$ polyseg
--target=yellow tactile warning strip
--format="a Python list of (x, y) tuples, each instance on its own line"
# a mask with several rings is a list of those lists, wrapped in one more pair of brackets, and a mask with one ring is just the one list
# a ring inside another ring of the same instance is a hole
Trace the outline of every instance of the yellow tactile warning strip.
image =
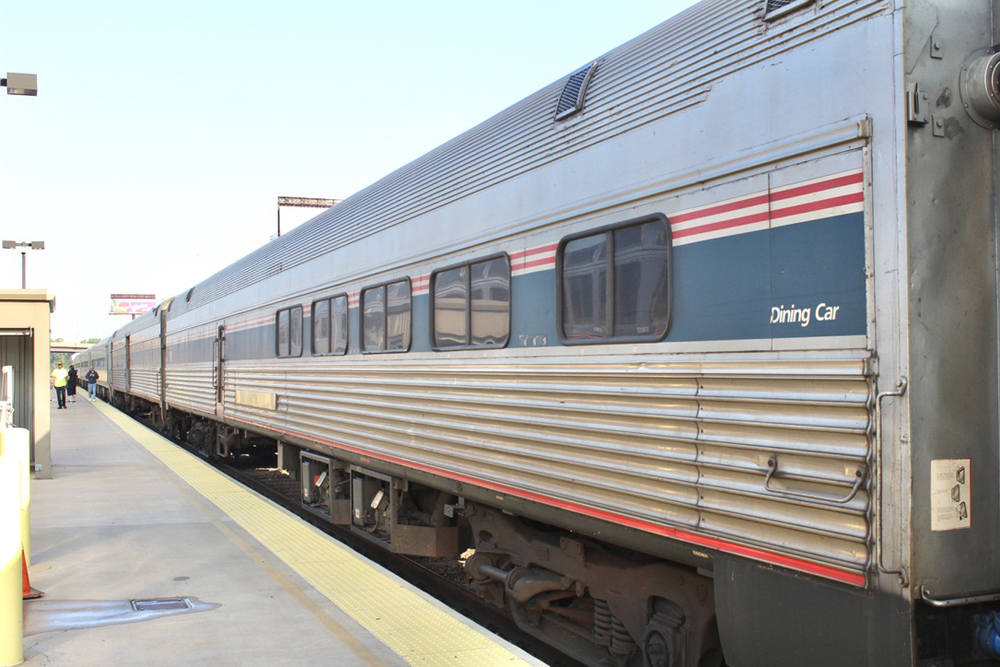
[(292, 569), (396, 653), (411, 664), (444, 665), (530, 664), (489, 637), (452, 616), (362, 559), (357, 554), (263, 498), (236, 483), (204, 462), (101, 402), (94, 402), (95, 406), (196, 490), (230, 517)]

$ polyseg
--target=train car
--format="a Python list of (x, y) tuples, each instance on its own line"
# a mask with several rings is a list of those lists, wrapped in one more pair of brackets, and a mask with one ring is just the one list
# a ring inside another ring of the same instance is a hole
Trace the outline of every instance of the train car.
[(70, 364), (75, 367), (78, 371), (79, 378), (78, 383), (78, 387), (86, 387), (86, 382), (82, 379), (91, 364), (92, 352), (93, 347), (88, 349), (72, 354), (70, 358)]
[(110, 400), (110, 387), (108, 373), (108, 352), (110, 341), (110, 337), (98, 343), (93, 345), (88, 349), (73, 356), (73, 362), (77, 368), (80, 380), (80, 387), (87, 390), (87, 383), (84, 377), (91, 367), (99, 374), (96, 391), (98, 397), (104, 400)]
[[(109, 360), (110, 337), (89, 348), (90, 356), (90, 364), (98, 374), (96, 392), (98, 397), (104, 400), (110, 400), (110, 375), (109, 371), (110, 367)], [(84, 376), (89, 368), (84, 370), (83, 374)]]
[(128, 341), (128, 361), (129, 395), (142, 398), (155, 404), (161, 402), (162, 392), (162, 319), (159, 312), (162, 305), (157, 307), (135, 319), (129, 327), (124, 327), (120, 332)]
[[(304, 504), (397, 552), (437, 556), (469, 551), (466, 568), (483, 599), (507, 607), (521, 626), (589, 664), (710, 665), (845, 665), (973, 664), (1000, 656), (1000, 571), (992, 557), (1000, 548), (996, 130), (1000, 117), (1000, 71), (995, 2), (937, 0), (708, 0), (597, 59), (177, 296), (158, 313), (164, 353), (161, 412), (164, 425), (222, 457), (269, 445), (302, 482)], [(117, 333), (110, 343), (113, 371), (128, 347)]]
[(129, 386), (128, 371), (128, 341), (126, 336), (119, 335), (120, 330), (116, 330), (108, 340), (108, 382), (111, 400), (117, 394), (123, 397), (127, 394)]
[(163, 374), (162, 361), (162, 330), (161, 305), (137, 317), (111, 335), (109, 346), (111, 361), (110, 383), (112, 391), (112, 402), (119, 407), (130, 409), (137, 399), (145, 403), (159, 408), (161, 402)]

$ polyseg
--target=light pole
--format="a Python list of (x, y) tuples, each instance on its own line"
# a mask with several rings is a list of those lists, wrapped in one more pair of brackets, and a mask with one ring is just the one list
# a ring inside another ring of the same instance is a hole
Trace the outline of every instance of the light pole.
[[(6, 87), (8, 95), (31, 96), (37, 96), (37, 75), (25, 73), (8, 73), (6, 78), (0, 78), (0, 87)], [(21, 247), (35, 249), (44, 249), (44, 242), (39, 241), (29, 242), (17, 242), (4, 240), (2, 247), (6, 249), (14, 249)], [(22, 289), (26, 289), (26, 250), (22, 250)]]
[[(3, 603), (4, 618), (0, 624), (5, 627), (0, 627), (0, 659), (5, 664), (19, 664), (23, 659), (23, 633), (17, 630), (12, 638), (6, 631), (13, 628), (15, 623), (7, 621), (9, 606)], [(37, 96), (37, 76), (33, 74), (8, 73), (7, 77), (0, 79), (0, 87), (6, 87), (8, 95), (18, 95)], [(5, 459), (10, 457), (0, 457), (0, 478), (9, 479), (7, 473), (16, 471), (18, 466), (11, 467)], [(1, 530), (5, 533), (0, 558), (7, 560), (9, 542), (6, 538), (6, 530)], [(22, 251), (22, 289), (25, 289), (25, 253)], [(19, 627), (23, 615), (19, 606), (14, 617)], [(7, 580), (9, 568), (4, 567), (2, 579)], [(7, 588), (5, 584), (2, 597), (6, 598)], [(3, 247), (8, 248), (7, 241), (3, 241)], [(10, 485), (5, 483), (5, 493)], [(14, 481), (14, 489), (19, 485)], [(3, 498), (11, 498), (10, 493)], [(40, 248), (45, 246), (38, 241)]]
[(22, 242), (17, 242), (10, 240), (2, 240), (2, 249), (10, 249), (25, 248), (21, 250), (22, 258), (22, 289), (26, 289), (26, 253), (27, 249), (43, 250), (45, 247), (44, 241)]

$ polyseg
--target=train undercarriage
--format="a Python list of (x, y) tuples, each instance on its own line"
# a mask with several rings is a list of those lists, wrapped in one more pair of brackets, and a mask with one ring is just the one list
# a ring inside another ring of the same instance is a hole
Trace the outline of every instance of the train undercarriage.
[(482, 598), (497, 606), (505, 606), (521, 628), (583, 662), (591, 664), (709, 667), (718, 667), (724, 664), (716, 630), (712, 581), (696, 572), (637, 554), (619, 552), (606, 545), (508, 515), (493, 508), (469, 504), (464, 512), (475, 539), (475, 552), (465, 563), (473, 585)]

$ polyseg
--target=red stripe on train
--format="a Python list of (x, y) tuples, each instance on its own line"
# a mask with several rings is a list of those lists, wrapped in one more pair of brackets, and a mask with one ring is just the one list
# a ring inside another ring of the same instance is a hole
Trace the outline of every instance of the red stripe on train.
[(772, 220), (774, 219), (836, 207), (863, 202), (863, 193), (859, 192), (836, 197), (778, 209), (773, 209), (771, 213)]
[(857, 183), (863, 182), (863, 173), (857, 172), (828, 180), (804, 185), (770, 193), (772, 201), (791, 198), (823, 191)]

